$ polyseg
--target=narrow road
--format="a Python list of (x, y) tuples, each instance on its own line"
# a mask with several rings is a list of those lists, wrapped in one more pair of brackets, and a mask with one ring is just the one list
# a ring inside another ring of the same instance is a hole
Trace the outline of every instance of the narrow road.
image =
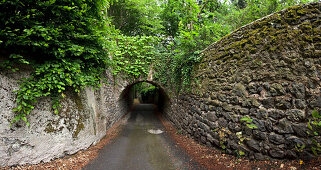
[(159, 170), (182, 169), (201, 169), (196, 162), (192, 161), (174, 142), (169, 135), (166, 133), (162, 124), (154, 113), (154, 106), (149, 104), (141, 104), (136, 106), (135, 110), (131, 113), (127, 123), (123, 128), (118, 137), (117, 137), (110, 143), (103, 148), (96, 159), (83, 168), (86, 170), (128, 170)]

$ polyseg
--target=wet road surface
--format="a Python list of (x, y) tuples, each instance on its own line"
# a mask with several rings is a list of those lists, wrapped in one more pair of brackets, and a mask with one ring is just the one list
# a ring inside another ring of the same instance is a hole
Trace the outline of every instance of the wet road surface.
[(179, 148), (165, 131), (162, 124), (154, 113), (154, 106), (150, 104), (138, 104), (134, 111), (130, 113), (129, 119), (118, 136), (101, 150), (97, 158), (84, 167), (85, 170), (101, 170), (105, 169), (112, 170), (159, 170), (182, 169), (200, 169), (197, 163), (193, 161)]

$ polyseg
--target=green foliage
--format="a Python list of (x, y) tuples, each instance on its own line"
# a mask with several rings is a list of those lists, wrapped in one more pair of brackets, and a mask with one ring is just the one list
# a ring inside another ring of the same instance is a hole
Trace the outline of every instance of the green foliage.
[(306, 146), (307, 145), (301, 144), (303, 145), (297, 144), (295, 147), (298, 152), (303, 152)]
[(247, 123), (252, 123), (253, 121), (253, 119), (249, 118), (251, 117), (245, 116), (241, 118), (240, 121), (243, 121)]
[(146, 95), (146, 94), (154, 92), (156, 89), (157, 91), (157, 87), (152, 85), (150, 87), (144, 88), (140, 91), (141, 94)]
[(176, 134), (182, 135), (183, 133), (182, 129), (180, 129), (176, 131)]
[(142, 96), (149, 95), (153, 94), (151, 95), (155, 94), (158, 89), (158, 87), (151, 84), (147, 82), (140, 82), (142, 83), (138, 83), (134, 85), (133, 89), (134, 89), (136, 94), (140, 94)]
[[(0, 8), (0, 56), (6, 59), (0, 63), (0, 68), (18, 72), (17, 65), (27, 65), (34, 70), (30, 77), (21, 81), (20, 88), (17, 92), (17, 101), (16, 116), (13, 122), (23, 120), (28, 123), (27, 118), (39, 98), (43, 96), (49, 96), (53, 102), (53, 109), (55, 113), (59, 113), (59, 100), (63, 97), (67, 89), (71, 89), (77, 92), (85, 86), (97, 86), (100, 82), (100, 75), (110, 65), (114, 75), (121, 73), (135, 79), (145, 77), (152, 71), (155, 80), (160, 82), (177, 93), (190, 90), (194, 67), (202, 60), (201, 51), (209, 45), (236, 29), (259, 18), (289, 6), (299, 3), (309, 2), (312, 0), (232, 0), (231, 3), (218, 0), (206, 0), (202, 1), (186, 0), (105, 0), (98, 1), (86, 0), (48, 0), (44, 1), (36, 0), (1, 0)], [(258, 128), (249, 122), (246, 126), (253, 128)], [(314, 127), (315, 119), (309, 125)]]
[(313, 120), (309, 120), (308, 124), (308, 128), (312, 131), (313, 131), (313, 135), (318, 136), (320, 132), (321, 128), (321, 116), (318, 112), (317, 110), (313, 110), (312, 113)]
[(240, 149), (238, 153), (239, 155), (240, 156), (244, 156), (246, 154), (242, 151)]
[(174, 0), (169, 0), (163, 5), (163, 9), (161, 13), (160, 17), (162, 21), (163, 28), (161, 29), (163, 30), (165, 35), (168, 36), (175, 37), (177, 34), (179, 29), (178, 24), (179, 26), (179, 14), (175, 12), (175, 8), (176, 8), (178, 2)]
[(320, 142), (318, 142), (314, 139), (313, 138), (312, 142), (314, 146), (311, 147), (311, 149), (314, 155), (318, 155), (318, 152), (321, 152), (321, 146)]
[(115, 75), (119, 73), (124, 73), (130, 77), (135, 78), (147, 76), (152, 62), (154, 58), (155, 48), (153, 45), (158, 43), (159, 38), (151, 36), (123, 36), (121, 35), (117, 37), (117, 48), (115, 52), (113, 58), (113, 74)]
[[(308, 128), (311, 130), (312, 134), (310, 134), (309, 130), (307, 133), (312, 137), (320, 136), (321, 132), (321, 116), (317, 110), (313, 110), (312, 113), (313, 120), (309, 120), (308, 124)], [(321, 145), (320, 141), (318, 141), (314, 138), (313, 137), (312, 141), (313, 146), (311, 148), (312, 152), (316, 155), (319, 153), (317, 152), (321, 152)]]
[(146, 35), (156, 35), (161, 31), (163, 27), (159, 18), (162, 10), (159, 4), (162, 1), (152, 0), (118, 0), (112, 4), (108, 10), (108, 16), (112, 19), (112, 23), (117, 29), (121, 30), (122, 34), (129, 36)]
[(247, 127), (251, 129), (257, 129), (258, 127), (254, 124), (252, 124), (253, 121), (254, 120), (247, 116), (243, 117), (239, 120), (242, 122), (245, 122)]
[(185, 91), (190, 89), (191, 78), (193, 73), (194, 66), (201, 61), (202, 57), (199, 52), (212, 43), (220, 39), (232, 31), (244, 25), (254, 21), (267, 15), (287, 7), (300, 3), (304, 3), (312, 0), (286, 0), (282, 1), (272, 0), (232, 0), (233, 3), (216, 0), (195, 1), (191, 0), (168, 0), (164, 5), (164, 9), (162, 12), (161, 17), (164, 28), (164, 33), (168, 38), (164, 45), (165, 48), (160, 48), (162, 55), (158, 58), (157, 63), (155, 78), (177, 92)]
[(320, 119), (321, 117), (321, 116), (318, 112), (317, 110), (313, 110), (312, 112), (312, 116), (314, 119), (315, 120)]
[(258, 127), (254, 124), (247, 124), (245, 125), (251, 129), (257, 129)]
[[(202, 15), (202, 8), (205, 4), (198, 5), (196, 2), (191, 0), (185, 1), (172, 0), (167, 2), (164, 7), (164, 10), (162, 14), (163, 22), (165, 28), (166, 34), (172, 37), (170, 40), (165, 43), (166, 48), (159, 50), (164, 52), (157, 62), (157, 69), (155, 77), (163, 83), (168, 83), (178, 94), (182, 89), (189, 90), (193, 70), (195, 65), (201, 61), (200, 51), (216, 40), (215, 38), (219, 36), (211, 36), (212, 31), (210, 30), (217, 29), (223, 30), (217, 24), (210, 25), (210, 22), (205, 15)], [(228, 32), (222, 33), (227, 34)]]
[(19, 70), (19, 68), (15, 67), (16, 65), (23, 64), (30, 64), (27, 60), (23, 58), (23, 56), (15, 54), (10, 54), (12, 55), (9, 55), (8, 59), (3, 61), (4, 62), (0, 62), (1, 63), (0, 68), (1, 69), (7, 69), (13, 71), (11, 72), (15, 72)]
[(254, 21), (268, 15), (272, 13), (280, 10), (300, 3), (305, 3), (313, 1), (311, 0), (280, 0), (282, 1), (276, 0), (234, 0), (234, 2), (230, 9), (229, 8), (229, 13), (224, 17), (224, 21), (223, 22), (230, 25), (232, 30), (234, 30), (244, 25)]
[(64, 96), (64, 92), (69, 88), (73, 88), (77, 93), (81, 87), (98, 85), (100, 79), (99, 75), (104, 71), (110, 62), (106, 50), (109, 46), (107, 34), (111, 34), (112, 27), (107, 27), (108, 20), (104, 18), (104, 12), (108, 5), (108, 1), (74, 0), (56, 0), (42, 1), (36, 0), (32, 1), (26, 0), (4, 0), (0, 2), (0, 40), (0, 46), (1, 56), (6, 58), (1, 65), (5, 65), (5, 69), (17, 70), (13, 67), (15, 63), (26, 64), (34, 70), (30, 77), (21, 81), (20, 88), (17, 92), (17, 106), (14, 110), (16, 113), (13, 123), (21, 119), (29, 125), (27, 118), (39, 98), (43, 96), (50, 96), (53, 102), (53, 111), (58, 114), (59, 104), (59, 100)]

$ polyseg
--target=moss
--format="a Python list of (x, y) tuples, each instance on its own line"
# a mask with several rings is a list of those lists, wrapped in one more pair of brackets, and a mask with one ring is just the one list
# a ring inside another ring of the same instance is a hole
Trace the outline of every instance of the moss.
[(233, 59), (241, 59), (242, 57), (242, 56), (238, 54), (234, 54), (236, 55), (233, 55)]
[(199, 69), (203, 70), (204, 69), (208, 66), (207, 65), (206, 63), (203, 63), (199, 64)]
[(249, 35), (256, 35), (258, 33), (259, 29), (254, 29), (256, 30), (252, 30), (250, 33), (249, 31)]
[(52, 125), (51, 123), (48, 123), (45, 129), (46, 134), (47, 133), (51, 133), (55, 132), (55, 130)]
[[(89, 112), (84, 112), (85, 108), (85, 107), (80, 96), (76, 93), (72, 91), (68, 91), (68, 95), (72, 101), (73, 101), (74, 105), (66, 105), (65, 111), (61, 112), (60, 116), (61, 116), (62, 119), (64, 119), (64, 124), (65, 124), (67, 129), (72, 133), (72, 137), (75, 138), (77, 138), (80, 131), (84, 129), (84, 125), (83, 121), (89, 117), (87, 116), (90, 116), (85, 114)], [(68, 99), (66, 97), (66, 103), (69, 103)], [(76, 119), (76, 123), (75, 121)]]
[(265, 20), (258, 21), (254, 23), (253, 24), (254, 27), (252, 28), (262, 28), (264, 26), (269, 25), (269, 22), (268, 21), (264, 19)]
[(261, 38), (263, 36), (270, 35), (274, 35), (277, 30), (271, 27), (263, 27), (263, 29), (260, 33)]
[[(321, 30), (318, 28), (321, 22), (321, 20), (316, 18), (316, 12), (320, 7), (317, 5), (297, 5), (279, 13), (272, 14), (270, 17), (255, 22), (245, 27), (239, 29), (229, 35), (225, 36), (223, 39), (213, 46), (209, 53), (206, 54), (204, 58), (210, 58), (215, 61), (215, 64), (219, 65), (223, 63), (226, 64), (230, 62), (234, 62), (239, 66), (245, 66), (248, 61), (247, 57), (251, 54), (255, 54), (261, 51), (270, 54), (279, 54), (298, 47), (305, 50), (299, 53), (308, 52), (307, 47), (313, 42), (315, 46), (320, 46), (321, 34)], [(262, 58), (257, 55), (257, 60), (254, 62), (256, 67), (262, 65)], [(299, 24), (303, 19), (301, 18), (304, 14), (304, 20), (312, 21), (312, 24), (307, 22)], [(203, 69), (210, 69), (208, 64), (204, 63), (201, 67)], [(310, 56), (315, 56), (316, 54), (314, 49), (309, 51)], [(296, 29), (297, 24), (299, 29)], [(241, 39), (237, 37), (243, 37)], [(204, 79), (209, 79), (205, 77)]]
[(54, 128), (52, 125), (52, 123), (48, 123), (45, 129), (45, 130), (46, 133), (50, 133), (59, 132), (63, 130), (63, 127), (61, 127), (58, 129)]
[[(312, 24), (317, 27), (317, 26), (321, 25), (321, 19), (317, 19), (319, 20), (314, 21)], [(320, 30), (319, 28), (318, 30)]]
[(313, 37), (309, 35), (305, 35), (304, 38), (306, 41), (313, 42)]
[(240, 41), (236, 42), (231, 45), (232, 48), (237, 48), (244, 47), (244, 45), (249, 41), (247, 39), (243, 39)]
[(80, 131), (84, 129), (84, 125), (81, 118), (77, 120), (78, 124), (77, 122), (77, 126), (75, 130), (72, 135), (73, 138), (77, 138), (79, 133), (80, 133)]
[(312, 25), (310, 23), (306, 22), (301, 24), (300, 23), (299, 28), (304, 31), (310, 31), (308, 32), (312, 31)]
[(278, 46), (270, 46), (270, 49), (268, 50), (275, 51), (278, 49)]
[(319, 29), (313, 29), (313, 33), (314, 37), (318, 38), (318, 40), (321, 36), (321, 30)]
[(316, 10), (314, 9), (303, 8), (298, 10), (297, 9), (297, 14), (303, 15), (308, 14), (310, 14), (314, 11)]
[(81, 100), (81, 97), (76, 93), (74, 91), (72, 96), (71, 96), (74, 101), (75, 102), (78, 109), (80, 111), (84, 110), (84, 106)]
[[(249, 36), (249, 40), (252, 44), (256, 45), (259, 45), (260, 44), (260, 40), (259, 36), (251, 36), (250, 38)], [(247, 48), (246, 45), (245, 48)]]
[(284, 20), (288, 22), (288, 23), (292, 23), (297, 21), (297, 20), (301, 17), (297, 15), (297, 9), (301, 7), (299, 6), (295, 6), (293, 7), (287, 8), (289, 9), (285, 12), (284, 16)]
[(255, 54), (257, 50), (256, 48), (252, 47), (248, 47), (248, 52), (249, 50), (250, 54)]
[(313, 56), (318, 57), (320, 57), (321, 55), (321, 50), (315, 50), (313, 54)]

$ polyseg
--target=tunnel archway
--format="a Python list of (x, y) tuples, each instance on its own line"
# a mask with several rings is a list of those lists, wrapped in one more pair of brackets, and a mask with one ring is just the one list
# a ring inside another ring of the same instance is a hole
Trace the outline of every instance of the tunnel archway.
[[(163, 87), (162, 87), (157, 83), (152, 81), (144, 80), (142, 81), (137, 81), (126, 86), (122, 92), (119, 98), (119, 102), (120, 106), (126, 110), (126, 112), (128, 112), (134, 107), (135, 103), (136, 100), (136, 103), (138, 99), (139, 103), (144, 103), (153, 104), (155, 105), (158, 112), (163, 114), (168, 107), (170, 107), (170, 99), (167, 93)], [(152, 85), (156, 87), (154, 93), (149, 94), (145, 94), (146, 96), (139, 96), (141, 97), (140, 99), (136, 88), (134, 87), (139, 84), (141, 83), (146, 83)]]

